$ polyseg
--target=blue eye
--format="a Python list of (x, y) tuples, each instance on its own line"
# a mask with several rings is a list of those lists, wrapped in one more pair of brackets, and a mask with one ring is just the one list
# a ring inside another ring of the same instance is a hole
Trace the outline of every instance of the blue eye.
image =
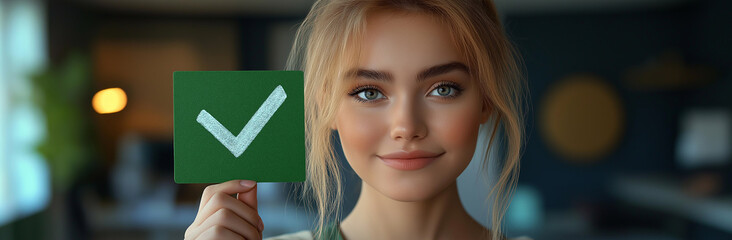
[(384, 98), (383, 94), (377, 90), (375, 89), (367, 89), (358, 93), (357, 96), (362, 99), (367, 100), (375, 100), (380, 98)]
[(429, 94), (429, 95), (434, 96), (450, 98), (457, 97), (460, 93), (462, 89), (458, 86), (456, 84), (448, 83), (440, 83), (439, 85), (432, 90)]
[(432, 95), (444, 96), (448, 96), (453, 92), (453, 88), (446, 86), (440, 86), (432, 91), (431, 94)]
[(351, 92), (347, 94), (351, 96), (356, 100), (362, 102), (368, 102), (375, 101), (379, 99), (385, 98), (385, 97), (382, 92), (375, 87), (373, 86), (361, 86), (357, 88), (351, 91)]

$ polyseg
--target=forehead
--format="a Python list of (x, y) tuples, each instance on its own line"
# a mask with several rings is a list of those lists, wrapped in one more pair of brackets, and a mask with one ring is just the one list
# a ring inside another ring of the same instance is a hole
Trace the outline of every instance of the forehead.
[(465, 62), (453, 41), (449, 27), (438, 18), (432, 15), (421, 13), (389, 12), (376, 12), (368, 15), (360, 51), (359, 67), (363, 68), (383, 70), (392, 72), (396, 75), (418, 72), (428, 67), (449, 62)]

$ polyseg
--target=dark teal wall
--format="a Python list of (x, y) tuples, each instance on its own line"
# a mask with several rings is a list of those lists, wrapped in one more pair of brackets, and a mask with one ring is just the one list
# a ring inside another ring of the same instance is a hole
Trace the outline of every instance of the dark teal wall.
[[(622, 174), (667, 173), (679, 173), (674, 161), (674, 150), (680, 113), (691, 107), (710, 107), (721, 106), (731, 110), (732, 79), (729, 70), (732, 65), (732, 51), (730, 34), (732, 30), (731, 1), (703, 1), (661, 9), (652, 9), (621, 12), (556, 13), (539, 15), (520, 15), (508, 16), (505, 21), (509, 33), (524, 57), (531, 94), (532, 111), (528, 115), (528, 128), (529, 140), (522, 163), (520, 182), (537, 188), (542, 194), (547, 208), (563, 208), (582, 203), (600, 203), (612, 200), (607, 188), (611, 179)], [(536, 122), (541, 101), (548, 87), (563, 77), (575, 73), (591, 73), (601, 77), (617, 89), (622, 98), (626, 113), (626, 127), (625, 134), (617, 150), (596, 164), (590, 165), (575, 165), (563, 160), (548, 148), (541, 135)], [(622, 82), (625, 71), (669, 50), (676, 50), (682, 53), (686, 61), (692, 64), (703, 64), (715, 67), (721, 73), (713, 84), (694, 89), (641, 91), (631, 89)]]

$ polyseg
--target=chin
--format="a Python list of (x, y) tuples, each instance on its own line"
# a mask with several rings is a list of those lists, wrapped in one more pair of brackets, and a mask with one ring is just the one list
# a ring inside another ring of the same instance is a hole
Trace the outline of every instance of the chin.
[(457, 158), (453, 156), (447, 155), (424, 168), (417, 170), (409, 171), (397, 170), (384, 164), (377, 158), (369, 159), (369, 161), (361, 161), (349, 162), (362, 181), (376, 191), (393, 200), (403, 202), (415, 202), (428, 200), (437, 196), (457, 181), (458, 176), (466, 169), (470, 161), (469, 157), (462, 158), (463, 156)]
[[(447, 174), (443, 168), (441, 173), (427, 172), (421, 172), (394, 174), (377, 178), (375, 183), (366, 182), (371, 186), (384, 195), (394, 200), (404, 202), (414, 202), (428, 200), (436, 196), (445, 190), (456, 181), (461, 171), (459, 171), (455, 174)], [(434, 170), (440, 169), (436, 167)]]
[(402, 202), (417, 202), (427, 200), (432, 198), (438, 193), (442, 191), (434, 189), (423, 189), (425, 188), (418, 189), (414, 188), (410, 189), (389, 187), (389, 189), (383, 189), (385, 190), (376, 189), (380, 192), (391, 199)]

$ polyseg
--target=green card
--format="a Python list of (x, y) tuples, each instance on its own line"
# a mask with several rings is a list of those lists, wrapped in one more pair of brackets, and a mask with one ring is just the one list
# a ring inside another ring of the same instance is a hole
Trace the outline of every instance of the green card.
[(261, 182), (293, 182), (305, 180), (304, 98), (303, 71), (180, 71), (174, 73), (174, 177), (176, 183), (217, 183), (237, 179), (246, 179)]

